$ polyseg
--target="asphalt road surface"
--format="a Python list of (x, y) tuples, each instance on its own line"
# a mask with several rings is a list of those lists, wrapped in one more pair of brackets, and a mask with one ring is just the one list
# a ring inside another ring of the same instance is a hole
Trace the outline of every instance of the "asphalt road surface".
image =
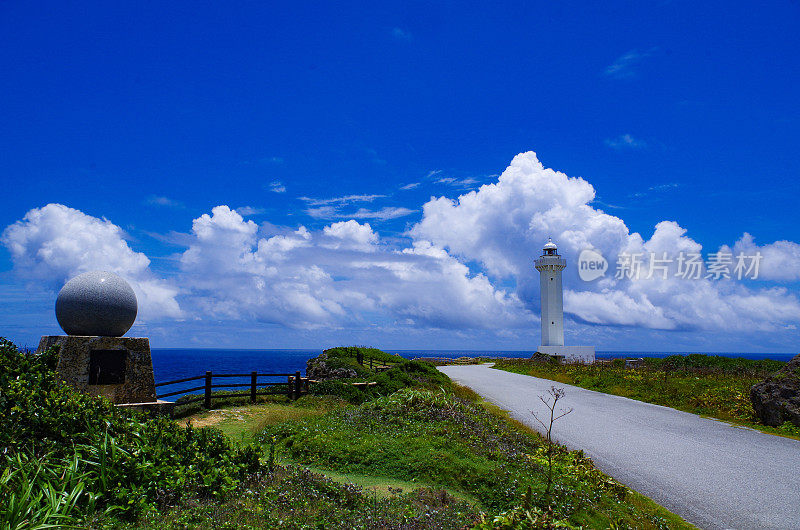
[(537, 378), (493, 369), (488, 365), (440, 366), (451, 379), (471, 388), (489, 401), (508, 411), (511, 416), (538, 430), (544, 431), (529, 411), (534, 411), (543, 419), (547, 410), (539, 399), (554, 385), (565, 390), (565, 397), (559, 401), (557, 409), (573, 407), (573, 412), (557, 421), (553, 428), (553, 438), (571, 449), (582, 449), (602, 471), (700, 527), (710, 529), (800, 529), (800, 441), (771, 435), (664, 407)]

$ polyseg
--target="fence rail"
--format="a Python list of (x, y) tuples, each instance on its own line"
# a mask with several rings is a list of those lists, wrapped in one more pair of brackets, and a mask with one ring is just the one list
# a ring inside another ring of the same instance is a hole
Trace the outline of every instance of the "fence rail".
[(360, 351), (357, 355), (357, 362), (362, 366), (369, 366), (370, 369), (377, 371), (382, 371), (391, 368), (393, 365), (402, 364), (403, 360), (386, 360), (364, 355)]
[[(204, 401), (204, 407), (210, 410), (213, 398), (234, 397), (246, 397), (246, 394), (232, 392), (212, 395), (212, 388), (250, 388), (249, 398), (251, 402), (255, 402), (258, 395), (262, 395), (286, 393), (289, 399), (296, 400), (303, 394), (308, 393), (309, 379), (301, 377), (301, 372), (289, 373), (259, 373), (254, 371), (246, 374), (215, 374), (208, 370), (204, 375), (195, 376), (157, 383), (155, 387), (162, 387), (200, 380), (204, 380), (204, 385), (167, 392), (157, 395), (158, 399), (184, 394), (195, 391), (204, 390), (204, 395), (184, 400), (185, 404)], [(214, 384), (214, 378), (244, 378), (250, 376), (250, 383), (220, 383)], [(286, 382), (268, 381), (258, 381), (258, 377), (287, 377)], [(285, 390), (272, 390), (271, 387), (285, 387)]]

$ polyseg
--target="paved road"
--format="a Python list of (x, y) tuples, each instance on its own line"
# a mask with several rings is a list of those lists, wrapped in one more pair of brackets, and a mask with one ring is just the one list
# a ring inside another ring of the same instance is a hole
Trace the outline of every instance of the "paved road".
[(710, 529), (800, 529), (800, 441), (774, 436), (663, 407), (541, 379), (492, 369), (487, 365), (439, 367), (452, 379), (471, 388), (531, 427), (542, 430), (531, 414), (531, 410), (543, 415), (546, 410), (538, 398), (554, 384), (565, 389), (566, 395), (558, 404), (575, 411), (556, 422), (553, 429), (554, 438), (571, 449), (583, 449), (601, 470), (700, 527)]

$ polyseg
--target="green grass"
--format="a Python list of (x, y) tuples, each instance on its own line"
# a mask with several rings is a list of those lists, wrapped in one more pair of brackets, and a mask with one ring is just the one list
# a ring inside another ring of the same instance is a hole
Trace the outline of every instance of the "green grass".
[(376, 360), (382, 361), (386, 361), (390, 363), (401, 363), (408, 362), (408, 360), (398, 355), (388, 353), (376, 348), (357, 346), (347, 346), (343, 347), (334, 347), (323, 351), (329, 358), (356, 359), (359, 353), (363, 354), (365, 358), (370, 357)]
[[(228, 408), (232, 406), (245, 406), (251, 404), (250, 399), (250, 390), (242, 390), (238, 391), (225, 389), (212, 392), (212, 409), (221, 409)], [(194, 415), (205, 410), (203, 400), (187, 403), (188, 401), (199, 397), (202, 398), (203, 394), (187, 394), (181, 396), (176, 400), (173, 415), (174, 418), (182, 418)], [(277, 392), (273, 394), (258, 395), (256, 398), (256, 403), (286, 403), (291, 401), (284, 392)], [(217, 397), (222, 395), (226, 397)]]
[[(377, 373), (375, 367), (384, 365), (391, 366), (403, 366), (411, 361), (398, 355), (390, 354), (376, 348), (372, 348), (357, 346), (348, 346), (346, 347), (336, 347), (324, 350), (323, 355), (327, 358), (325, 362), (331, 368), (346, 368), (355, 371), (356, 377), (351, 380), (356, 381), (372, 381)], [(359, 353), (365, 361), (363, 365), (358, 362)], [(372, 358), (372, 368), (370, 368), (369, 358)]]
[[(317, 469), (332, 470), (344, 476), (370, 476), (372, 480), (420, 483), (455, 492), (475, 501), (488, 513), (504, 512), (512, 519), (527, 510), (536, 520), (563, 521), (589, 528), (627, 527), (634, 528), (693, 528), (677, 517), (643, 497), (639, 496), (600, 472), (580, 453), (556, 448), (556, 480), (552, 495), (545, 494), (546, 448), (537, 434), (516, 425), (476, 404), (450, 393), (407, 389), (356, 407), (344, 408), (316, 418), (266, 428), (260, 438), (267, 444), (275, 439), (279, 451), (289, 459)], [(459, 395), (469, 395), (468, 391), (457, 389)]]
[[(334, 396), (318, 396), (310, 395), (290, 403), (267, 403), (248, 405), (230, 405), (224, 408), (200, 412), (177, 421), (183, 425), (189, 423), (196, 427), (210, 426), (218, 429), (231, 440), (246, 443), (252, 442), (255, 436), (268, 427), (284, 423), (293, 423), (303, 419), (319, 417), (332, 411), (348, 406), (346, 402)], [(333, 470), (310, 466), (303, 466), (311, 471), (343, 484), (353, 484), (384, 497), (394, 495), (399, 492), (435, 487), (435, 484), (416, 481), (409, 481), (356, 473), (343, 473)], [(454, 490), (447, 492), (462, 500), (475, 502), (475, 499)], [(296, 465), (297, 463), (283, 455), (279, 455), (276, 461), (283, 465)]]
[(536, 361), (527, 359), (501, 360), (495, 364), (494, 368), (552, 380), (589, 389), (665, 406), (757, 429), (764, 432), (800, 439), (800, 427), (788, 424), (776, 428), (761, 424), (756, 416), (749, 398), (749, 392), (751, 387), (782, 367), (785, 363), (772, 360), (752, 360), (695, 354), (685, 356), (672, 356), (662, 359), (646, 359), (643, 366), (636, 368), (625, 368), (623, 361), (600, 365), (560, 364)]
[[(352, 347), (338, 347), (323, 351), (327, 358), (326, 364), (332, 368), (346, 368), (354, 370), (356, 374), (354, 378), (319, 382), (311, 385), (310, 392), (319, 395), (336, 395), (352, 403), (363, 403), (380, 396), (385, 396), (407, 387), (418, 387), (436, 389), (450, 389), (451, 380), (429, 363), (409, 360), (374, 348)], [(378, 372), (376, 363), (371, 370), (368, 363), (363, 366), (356, 361), (359, 352), (386, 362), (390, 369)], [(376, 384), (363, 389), (352, 386), (351, 382), (373, 382)]]
[(254, 478), (240, 494), (218, 501), (196, 498), (170, 510), (146, 515), (134, 524), (123, 524), (108, 520), (96, 520), (91, 528), (178, 529), (271, 529), (277, 528), (308, 529), (324, 528), (349, 530), (354, 528), (455, 529), (469, 528), (479, 521), (480, 515), (474, 506), (454, 498), (444, 491), (421, 488), (406, 492), (394, 490), (383, 496), (352, 483), (343, 483), (298, 466), (277, 466), (272, 472)]
[[(269, 528), (283, 524), (288, 527), (307, 525), (313, 528), (323, 525), (327, 528), (350, 528), (366, 521), (383, 521), (386, 528), (467, 528), (478, 522), (480, 517), (479, 503), (470, 496), (426, 482), (397, 479), (361, 473), (347, 473), (325, 468), (298, 464), (284, 454), (275, 457), (276, 472), (253, 482), (244, 493), (213, 503), (193, 499), (173, 509), (165, 521), (159, 516), (144, 517), (135, 528), (234, 528)], [(248, 405), (230, 405), (223, 409), (201, 412), (180, 420), (180, 424), (206, 425), (216, 428), (232, 440), (250, 443), (254, 431), (283, 423), (291, 424), (303, 419), (310, 420), (351, 405), (336, 397), (308, 395), (295, 402)], [(254, 514), (275, 513), (275, 503), (293, 504), (286, 519), (271, 517), (259, 518)], [(332, 511), (329, 502), (342, 495), (349, 500), (342, 506)], [(320, 490), (326, 492), (322, 497), (307, 497), (307, 490)], [(115, 526), (106, 520), (97, 522), (99, 526)], [(306, 483), (300, 490), (294, 489), (298, 481)], [(278, 491), (283, 492), (280, 499), (274, 498)], [(295, 523), (286, 522), (293, 517)]]
[(480, 504), (475, 498), (453, 489), (441, 488), (435, 484), (426, 482), (405, 480), (355, 473), (343, 473), (333, 470), (311, 466), (302, 466), (310, 471), (324, 476), (336, 482), (343, 484), (353, 484), (368, 492), (373, 492), (380, 497), (391, 497), (400, 493), (407, 493), (422, 489), (444, 491), (455, 499), (461, 500), (476, 506)]
[(183, 418), (177, 421), (182, 424), (190, 423), (196, 427), (202, 427), (211, 426), (218, 429), (230, 439), (244, 443), (250, 443), (256, 434), (266, 427), (287, 421), (291, 422), (311, 417), (319, 416), (336, 407), (322, 406), (322, 402), (327, 401), (314, 396), (303, 397), (305, 401), (313, 400), (321, 403), (316, 407), (284, 403), (265, 403), (249, 405), (230, 405), (226, 407), (198, 413), (187, 418)]

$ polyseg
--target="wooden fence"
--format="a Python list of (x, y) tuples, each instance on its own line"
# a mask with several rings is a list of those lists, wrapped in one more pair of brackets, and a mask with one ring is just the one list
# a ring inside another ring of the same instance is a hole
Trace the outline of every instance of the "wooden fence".
[[(210, 410), (212, 398), (235, 397), (247, 397), (247, 394), (232, 392), (212, 395), (212, 388), (249, 388), (250, 403), (255, 403), (257, 395), (280, 394), (285, 393), (289, 398), (295, 400), (308, 391), (309, 379), (301, 377), (299, 370), (293, 374), (259, 373), (254, 371), (247, 374), (215, 374), (207, 370), (204, 375), (197, 376), (157, 383), (155, 387), (161, 387), (201, 380), (205, 381), (203, 385), (169, 392), (157, 395), (157, 399), (186, 394), (203, 389), (204, 395), (185, 400), (182, 404), (204, 401), (204, 407)], [(214, 384), (214, 378), (249, 378), (248, 383), (236, 382)], [(286, 382), (270, 381), (258, 381), (258, 377), (287, 377)]]
[(403, 361), (384, 360), (369, 356), (365, 356), (362, 352), (357, 353), (357, 362), (362, 366), (369, 366), (370, 369), (378, 372), (389, 369), (394, 365), (403, 363)]

